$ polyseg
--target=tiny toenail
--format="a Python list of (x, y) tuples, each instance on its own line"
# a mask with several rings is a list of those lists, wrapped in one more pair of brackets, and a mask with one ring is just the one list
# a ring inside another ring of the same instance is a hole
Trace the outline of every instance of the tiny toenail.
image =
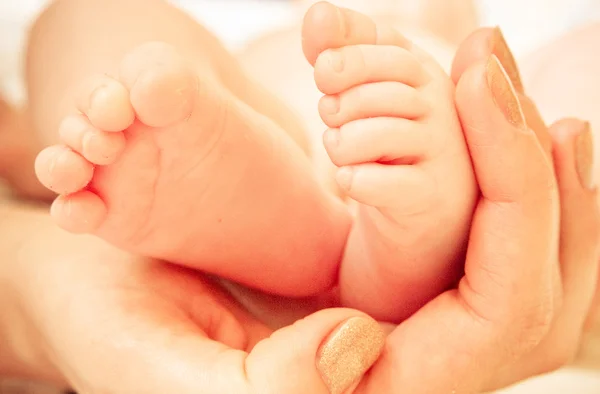
[(82, 152), (85, 154), (89, 154), (95, 150), (99, 150), (99, 145), (102, 143), (97, 133), (93, 131), (89, 131), (84, 134), (82, 141)]
[(66, 147), (63, 147), (60, 152), (56, 152), (58, 153), (50, 160), (48, 168), (48, 173), (51, 174), (55, 173), (55, 170), (59, 163), (66, 160), (65, 159), (66, 155), (70, 152), (70, 149)]
[(336, 180), (340, 187), (346, 191), (350, 191), (354, 175), (354, 171), (353, 167), (341, 167), (337, 172), (336, 176)]
[(83, 134), (82, 143), (84, 149), (92, 145), (96, 142), (98, 138), (97, 135), (94, 131), (88, 131)]
[(72, 215), (73, 210), (72, 207), (72, 200), (70, 199), (66, 199), (61, 205), (61, 209), (63, 212), (65, 216), (70, 218)]
[(524, 89), (519, 70), (513, 54), (512, 53), (508, 45), (500, 28), (496, 26), (493, 30), (493, 43), (492, 50), (504, 68), (508, 75), (516, 91), (524, 95)]
[(330, 148), (334, 148), (338, 146), (340, 141), (340, 130), (336, 128), (329, 128), (331, 129), (326, 130), (323, 137), (323, 141), (326, 147)]
[(106, 85), (103, 84), (92, 91), (92, 93), (90, 94), (88, 106), (88, 110), (93, 109), (95, 104), (96, 103), (100, 100), (101, 100), (102, 95), (106, 90)]
[(327, 114), (334, 115), (338, 113), (340, 109), (340, 101), (338, 96), (328, 95), (330, 96), (324, 96), (321, 100), (320, 104), (321, 108), (321, 112), (322, 111)]
[(330, 50), (328, 53), (328, 62), (332, 70), (337, 73), (341, 73), (343, 71), (344, 67), (344, 57), (342, 53), (340, 51), (336, 50)]

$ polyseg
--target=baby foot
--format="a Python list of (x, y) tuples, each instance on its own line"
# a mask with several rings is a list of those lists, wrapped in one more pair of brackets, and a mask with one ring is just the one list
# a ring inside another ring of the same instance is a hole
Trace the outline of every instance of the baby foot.
[(199, 269), (268, 291), (295, 296), (314, 294), (330, 287), (334, 283), (349, 225), (347, 209), (321, 190), (301, 149), (276, 125), (241, 102), (221, 86), (210, 72), (193, 70), (173, 48), (164, 43), (147, 43), (134, 50), (122, 60), (119, 80), (104, 76), (89, 83), (78, 102), (77, 113), (64, 118), (59, 131), (63, 145), (49, 147), (40, 153), (36, 162), (36, 173), (44, 185), (60, 195), (52, 205), (51, 215), (62, 228), (77, 233), (92, 233), (123, 249)]
[(331, 160), (338, 166), (337, 181), (350, 197), (359, 203), (355, 225), (350, 237), (340, 275), (340, 291), (344, 305), (361, 309), (381, 320), (398, 321), (407, 317), (452, 284), (458, 277), (477, 191), (468, 153), (454, 105), (454, 87), (449, 77), (433, 59), (394, 30), (380, 27), (364, 15), (326, 3), (319, 3), (308, 12), (304, 27), (304, 49), (308, 59), (314, 61), (315, 79), (318, 87), (325, 95), (319, 103), (320, 116), (329, 128), (324, 135), (324, 143)]

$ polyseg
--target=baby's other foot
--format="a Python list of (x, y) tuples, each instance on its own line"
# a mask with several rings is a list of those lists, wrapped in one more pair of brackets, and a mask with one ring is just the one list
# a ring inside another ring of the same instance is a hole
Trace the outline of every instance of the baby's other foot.
[(322, 2), (309, 11), (305, 20), (305, 31), (304, 48), (308, 59), (318, 53), (314, 67), (317, 86), (325, 94), (318, 107), (323, 120), (329, 128), (324, 135), (324, 144), (332, 161), (338, 166), (337, 181), (350, 197), (359, 203), (356, 221), (350, 237), (340, 275), (340, 291), (344, 305), (361, 309), (381, 320), (396, 321), (404, 319), (453, 284), (458, 277), (477, 193), (477, 189), (468, 153), (454, 105), (454, 87), (449, 77), (433, 59), (394, 30), (377, 26), (366, 16)]
[(52, 205), (51, 214), (61, 227), (73, 232), (94, 234), (126, 250), (203, 270), (268, 291), (295, 296), (315, 294), (333, 285), (349, 225), (347, 209), (319, 188), (306, 155), (280, 128), (230, 94), (209, 70), (193, 70), (174, 48), (162, 43), (147, 43), (134, 50), (123, 59), (119, 79), (102, 76), (92, 80), (84, 89), (73, 115), (64, 118), (59, 131), (63, 144), (42, 150), (36, 161), (36, 171), (41, 182), (60, 195)]

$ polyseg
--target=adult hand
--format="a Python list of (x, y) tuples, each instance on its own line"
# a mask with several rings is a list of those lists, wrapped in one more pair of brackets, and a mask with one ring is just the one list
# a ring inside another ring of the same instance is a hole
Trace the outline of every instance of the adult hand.
[[(89, 238), (74, 238), (52, 228), (43, 216), (32, 216), (10, 277), (25, 320), (33, 329), (28, 340), (50, 375), (70, 382), (79, 392), (140, 393), (188, 392), (229, 393), (340, 393), (366, 370), (381, 350), (381, 334), (373, 323), (358, 312), (344, 309), (323, 310), (273, 334), (204, 276), (163, 263), (131, 257)], [(572, 346), (560, 349), (548, 365), (540, 361), (552, 354), (552, 333), (577, 332), (577, 319), (584, 314), (587, 291), (578, 276), (591, 277), (598, 255), (595, 239), (599, 231), (598, 210), (583, 170), (582, 184), (574, 163), (586, 160), (575, 160), (575, 146), (586, 148), (582, 122), (561, 123), (553, 129), (556, 172), (560, 185), (557, 189), (552, 168), (532, 131), (519, 126), (518, 112), (501, 112), (510, 97), (492, 63), (476, 63), (462, 74), (456, 99), (482, 192), (472, 231), (465, 276), (458, 289), (443, 294), (390, 333), (382, 356), (353, 392), (358, 393), (473, 393), (524, 378), (517, 366), (532, 365), (526, 376), (544, 371), (567, 360)], [(558, 194), (562, 201), (561, 239), (559, 251)], [(285, 309), (271, 313), (276, 319), (286, 314)]]
[[(481, 198), (473, 221), (464, 275), (457, 289), (444, 293), (398, 327), (389, 335), (384, 353), (359, 388), (358, 393), (473, 393), (496, 389), (557, 368), (567, 363), (576, 352), (583, 325), (594, 291), (599, 253), (597, 243), (600, 223), (595, 191), (591, 187), (591, 135), (586, 123), (573, 120), (562, 121), (553, 126), (548, 135), (532, 103), (520, 109), (518, 103), (524, 94), (514, 92), (506, 74), (491, 50), (493, 46), (483, 47), (483, 38), (494, 39), (495, 30), (481, 30), (464, 44), (458, 63), (469, 49), (481, 49), (482, 57), (474, 56), (459, 75), (456, 101), (481, 192)], [(545, 141), (552, 141), (554, 168), (548, 157), (549, 150)], [(526, 126), (524, 113), (536, 130)]]
[[(513, 94), (499, 63), (491, 56), (494, 48), (488, 45), (499, 31), (484, 28), (466, 41), (458, 57), (467, 56), (467, 50), (480, 51), (483, 61), (475, 59), (458, 74), (457, 103), (482, 193), (472, 229), (464, 276), (458, 288), (441, 295), (391, 332), (381, 358), (352, 393), (359, 394), (382, 393), (466, 394), (497, 389), (563, 366), (575, 355), (594, 291), (599, 253), (597, 241), (600, 229), (600, 217), (591, 183), (591, 135), (586, 123), (576, 120), (562, 120), (547, 130), (532, 102), (520, 112), (515, 98), (524, 94)], [(537, 127), (535, 131), (525, 126), (524, 116)], [(272, 299), (261, 316), (268, 319)], [(237, 293), (248, 303), (252, 293)]]
[(10, 287), (6, 293), (15, 295), (9, 305), (18, 305), (21, 312), (18, 326), (15, 318), (8, 322), (20, 328), (14, 337), (25, 351), (29, 375), (66, 383), (81, 393), (191, 393), (251, 393), (270, 394), (339, 393), (357, 380), (375, 361), (383, 345), (383, 332), (377, 323), (359, 312), (346, 309), (332, 309), (318, 312), (274, 333), (244, 310), (206, 276), (169, 264), (130, 256), (89, 237), (74, 237), (54, 228), (45, 215), (35, 213), (11, 214), (15, 224), (0, 242), (0, 247), (16, 243), (19, 234), (23, 234), (9, 264), (0, 264), (0, 279), (6, 279)]
[[(499, 29), (484, 28), (476, 31), (464, 41), (457, 53), (452, 72), (453, 80), (458, 81), (468, 67), (494, 54), (505, 67), (521, 103), (527, 124), (536, 134), (541, 145), (547, 154), (552, 153), (560, 197), (561, 212), (559, 261), (553, 289), (557, 303), (549, 330), (539, 344), (517, 362), (498, 371), (488, 388), (502, 387), (538, 374), (552, 371), (570, 362), (577, 354), (587, 318), (593, 308), (593, 298), (600, 296), (600, 290), (597, 286), (598, 268), (599, 211), (596, 202), (597, 194), (592, 185), (592, 135), (588, 124), (574, 119), (564, 119), (547, 128), (534, 103), (527, 95), (515, 61)], [(477, 124), (478, 120), (464, 110), (463, 122)], [(467, 93), (463, 97), (464, 109), (469, 103)], [(463, 87), (469, 88), (469, 82), (465, 81)]]
[[(549, 134), (531, 101), (523, 93), (521, 86), (515, 91), (509, 80), (510, 75), (515, 85), (519, 82), (517, 70), (508, 48), (494, 30), (481, 30), (464, 44), (455, 62), (456, 102), (481, 192), (471, 231), (464, 275), (458, 287), (439, 296), (394, 330), (388, 337), (384, 353), (357, 389), (356, 393), (474, 393), (503, 386), (562, 365), (574, 354), (593, 290), (599, 254), (597, 244), (600, 222), (594, 191), (590, 189), (591, 139), (584, 122), (568, 121), (555, 125)], [(378, 26), (366, 16), (320, 2), (309, 10), (305, 19), (305, 31), (328, 32), (314, 37), (313, 48), (333, 48), (348, 45), (397, 45), (405, 48), (409, 43), (393, 29)], [(554, 151), (554, 167), (549, 157), (551, 144)], [(568, 339), (555, 348), (557, 338)], [(508, 76), (498, 59), (509, 69)]]

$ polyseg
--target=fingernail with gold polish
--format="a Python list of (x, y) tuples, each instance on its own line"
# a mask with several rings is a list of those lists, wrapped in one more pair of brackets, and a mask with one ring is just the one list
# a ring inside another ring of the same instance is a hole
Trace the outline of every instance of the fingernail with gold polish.
[(524, 88), (518, 67), (514, 57), (506, 42), (505, 38), (500, 28), (494, 28), (494, 33), (492, 51), (493, 53), (498, 59), (504, 68), (513, 85), (514, 89), (519, 93), (524, 94)]
[(323, 380), (329, 389), (331, 394), (342, 394), (358, 381), (375, 362), (378, 358), (384, 346), (385, 338), (383, 331), (376, 321), (367, 317), (355, 317), (348, 320), (337, 328), (322, 345), (317, 355), (317, 368)]
[(494, 100), (496, 104), (503, 113), (508, 121), (517, 127), (522, 128), (526, 128), (527, 126), (522, 108), (513, 86), (507, 74), (496, 56), (492, 55), (489, 59), (486, 66), (487, 80), (489, 86)]
[(584, 128), (577, 137), (575, 143), (575, 153), (576, 169), (582, 186), (588, 189), (594, 189), (593, 178), (593, 158), (594, 154), (593, 143), (593, 137), (589, 122), (586, 122)]

